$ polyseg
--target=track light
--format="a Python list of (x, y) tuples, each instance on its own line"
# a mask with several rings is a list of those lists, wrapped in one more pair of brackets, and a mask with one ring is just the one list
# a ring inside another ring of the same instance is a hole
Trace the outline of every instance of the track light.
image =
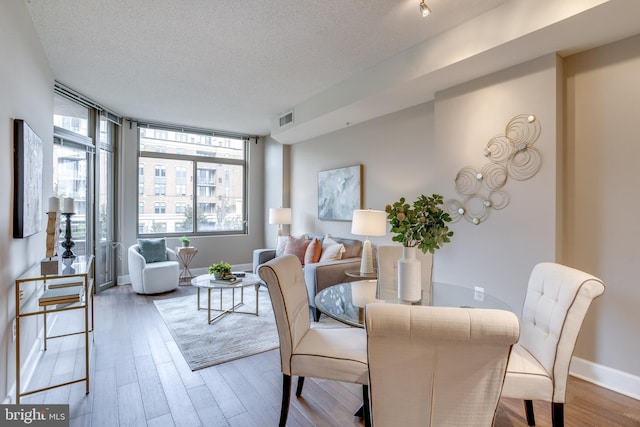
[(431, 12), (430, 8), (426, 5), (424, 0), (421, 0), (419, 7), (421, 13), (423, 17), (426, 17), (430, 15), (431, 13)]

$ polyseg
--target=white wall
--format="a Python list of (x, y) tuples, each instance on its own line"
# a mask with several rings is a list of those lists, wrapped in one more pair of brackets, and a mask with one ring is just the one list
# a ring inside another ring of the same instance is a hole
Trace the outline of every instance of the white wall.
[[(268, 136), (265, 140), (264, 162), (265, 170), (263, 184), (263, 199), (264, 207), (262, 213), (265, 219), (264, 226), (264, 236), (266, 244), (264, 247), (275, 247), (275, 242), (278, 229), (278, 225), (268, 224), (269, 208), (290, 207), (289, 176), (289, 168), (284, 166), (289, 164), (290, 150), (290, 146), (280, 144)], [(283, 228), (284, 233), (288, 234), (290, 227), (285, 225)]]
[[(603, 279), (606, 285), (606, 291), (588, 314), (575, 352), (582, 357), (640, 377), (640, 338), (637, 331), (640, 324), (640, 280), (638, 275), (640, 226), (638, 215), (640, 210), (638, 165), (640, 161), (640, 143), (638, 121), (640, 114), (640, 35), (570, 57), (566, 62), (567, 135), (566, 202), (565, 221), (567, 225), (565, 256), (569, 264), (588, 271)], [(640, 384), (635, 393), (640, 397)]]
[(481, 286), (489, 293), (500, 296), (516, 312), (520, 312), (530, 272), (535, 264), (542, 261), (556, 261), (556, 239), (558, 235), (556, 220), (556, 125), (558, 113), (556, 109), (556, 55), (550, 55), (438, 93), (435, 104), (435, 162), (430, 165), (434, 169), (436, 185), (446, 198), (463, 199), (455, 190), (453, 180), (460, 169), (469, 165), (479, 171), (489, 161), (482, 153), (491, 138), (500, 134), (504, 135), (507, 123), (519, 114), (535, 115), (541, 126), (541, 133), (534, 146), (542, 154), (542, 166), (538, 173), (529, 180), (519, 181), (508, 179), (503, 189), (509, 194), (510, 202), (504, 209), (492, 211), (484, 223), (475, 225), (463, 219), (453, 224), (454, 235), (452, 243), (436, 253), (434, 265), (434, 278), (442, 282), (460, 284), (468, 287)]
[[(52, 192), (53, 77), (23, 1), (2, 1), (0, 5), (0, 55), (2, 62), (0, 69), (0, 174), (0, 227), (3, 231), (3, 236), (0, 240), (0, 326), (0, 373), (0, 394), (4, 397), (15, 382), (15, 345), (12, 341), (12, 323), (15, 316), (15, 278), (42, 259), (45, 253), (44, 212), (43, 217), (43, 232), (23, 239), (13, 239), (13, 119), (24, 119), (44, 142), (43, 197), (45, 202)], [(36, 320), (27, 319), (22, 325), (22, 348), (28, 350), (33, 344), (40, 324)], [(23, 349), (22, 359), (28, 357)]]
[[(292, 235), (306, 232), (331, 234), (346, 237), (351, 236), (351, 222), (322, 221), (317, 218), (317, 176), (320, 171), (359, 164), (363, 164), (363, 208), (383, 210), (386, 205), (403, 195), (410, 199), (424, 192), (429, 193), (443, 191), (433, 185), (433, 172), (431, 165), (433, 158), (433, 103), (427, 103), (392, 114), (295, 145), (291, 149), (291, 173)], [(391, 236), (383, 238), (370, 238), (373, 243), (391, 243)]]
[[(351, 222), (321, 221), (317, 219), (317, 171), (358, 164), (363, 164), (363, 208), (381, 209), (403, 196), (412, 202), (417, 195), (438, 193), (448, 198), (456, 198), (454, 178), (462, 167), (473, 166), (480, 169), (486, 161), (481, 152), (490, 138), (502, 132), (511, 118), (520, 114), (535, 114), (542, 124), (543, 131), (536, 145), (544, 156), (542, 169), (532, 180), (520, 182), (509, 182), (506, 188), (511, 196), (511, 203), (504, 210), (493, 212), (486, 223), (476, 226), (464, 221), (449, 224), (455, 234), (449, 244), (435, 254), (434, 280), (470, 287), (481, 285), (487, 292), (498, 295), (516, 311), (520, 312), (529, 274), (534, 264), (544, 260), (555, 260), (556, 133), (556, 56), (551, 55), (438, 94), (434, 103), (427, 103), (292, 146), (292, 181), (293, 235), (305, 232), (328, 233), (338, 236), (350, 236)], [(373, 243), (393, 243), (389, 234), (385, 237), (371, 239)]]
[[(640, 322), (640, 288), (637, 277), (638, 253), (636, 239), (640, 234), (637, 193), (638, 181), (635, 172), (640, 155), (636, 125), (640, 112), (640, 86), (636, 83), (640, 70), (640, 36), (567, 58), (565, 82), (565, 62), (552, 54), (438, 93), (433, 101), (291, 146), (291, 205), (293, 209), (292, 234), (310, 232), (349, 236), (351, 223), (317, 220), (317, 172), (362, 163), (364, 207), (379, 209), (405, 195), (409, 200), (422, 193), (458, 198), (454, 186), (455, 175), (463, 166), (483, 167), (485, 160), (481, 152), (490, 138), (503, 132), (508, 120), (519, 114), (535, 114), (543, 127), (536, 145), (542, 154), (542, 166), (537, 175), (526, 181), (508, 181), (506, 188), (510, 195), (510, 204), (502, 211), (493, 211), (486, 222), (476, 226), (463, 220), (450, 225), (455, 233), (451, 242), (435, 254), (434, 280), (470, 286), (481, 285), (507, 302), (515, 312), (520, 312), (530, 271), (538, 261), (559, 261), (601, 277), (608, 284), (604, 296), (594, 302), (581, 332), (574, 355), (583, 362), (578, 367), (587, 378), (630, 395), (640, 396), (640, 341), (635, 330)], [(371, 239), (376, 244), (391, 243), (391, 236)]]

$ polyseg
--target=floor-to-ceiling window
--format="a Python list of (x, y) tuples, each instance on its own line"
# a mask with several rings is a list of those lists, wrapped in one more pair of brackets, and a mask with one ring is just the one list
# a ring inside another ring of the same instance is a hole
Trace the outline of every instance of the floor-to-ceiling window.
[(95, 268), (96, 290), (115, 284), (115, 221), (114, 190), (115, 170), (114, 153), (116, 148), (118, 117), (112, 113), (101, 109), (98, 105), (65, 87), (56, 83), (54, 99), (54, 129), (53, 172), (54, 194), (62, 198), (70, 197), (74, 199), (74, 214), (71, 218), (72, 239), (75, 244), (72, 251), (77, 255), (92, 254), (96, 256)]

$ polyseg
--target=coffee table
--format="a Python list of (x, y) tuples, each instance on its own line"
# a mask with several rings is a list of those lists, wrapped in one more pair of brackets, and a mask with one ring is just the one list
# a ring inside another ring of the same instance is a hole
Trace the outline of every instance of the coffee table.
[[(207, 274), (198, 276), (192, 279), (191, 284), (197, 288), (197, 310), (207, 309), (207, 319), (209, 324), (227, 314), (233, 313), (244, 314), (259, 315), (259, 294), (260, 280), (258, 276), (247, 272), (240, 282), (232, 284), (213, 282), (214, 276)], [(244, 304), (244, 288), (254, 287), (256, 293), (255, 306), (255, 311), (240, 311), (236, 309)], [(219, 303), (218, 308), (211, 308), (211, 293), (213, 289), (219, 291)], [(231, 305), (227, 308), (223, 308), (222, 302), (223, 292), (231, 291)], [(200, 293), (201, 289), (207, 289), (207, 306), (202, 308), (200, 300)], [(236, 290), (240, 290), (240, 300), (236, 304)], [(217, 316), (211, 317), (211, 311), (218, 312)]]

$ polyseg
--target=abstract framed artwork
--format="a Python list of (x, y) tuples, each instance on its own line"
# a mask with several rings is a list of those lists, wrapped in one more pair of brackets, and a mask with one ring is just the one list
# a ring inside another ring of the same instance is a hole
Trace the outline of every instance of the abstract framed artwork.
[(43, 142), (25, 121), (20, 119), (14, 119), (14, 213), (13, 236), (17, 238), (24, 238), (42, 231), (42, 226), (44, 211), (42, 204), (43, 147)]
[(323, 171), (318, 172), (318, 219), (325, 220), (348, 221), (352, 220), (353, 210), (361, 209), (361, 186), (362, 164), (353, 166)]

